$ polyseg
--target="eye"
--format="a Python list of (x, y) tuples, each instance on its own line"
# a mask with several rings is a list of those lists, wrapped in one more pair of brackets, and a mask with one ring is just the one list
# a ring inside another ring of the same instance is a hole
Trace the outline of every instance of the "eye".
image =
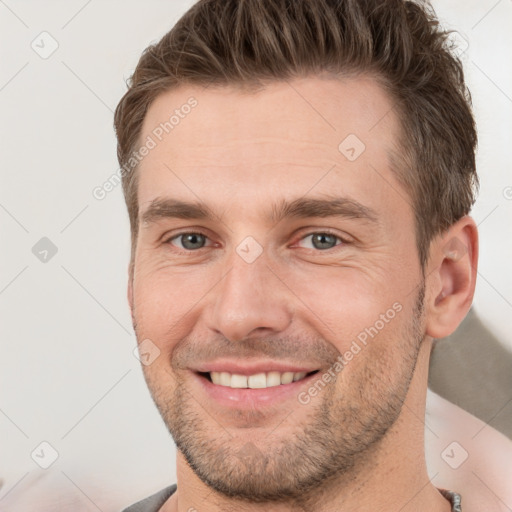
[[(310, 233), (299, 240), (298, 245), (305, 248), (319, 250), (323, 251), (331, 249), (342, 244), (344, 240), (332, 233), (326, 231)], [(208, 237), (202, 233), (198, 232), (185, 232), (173, 236), (165, 242), (185, 251), (194, 251), (212, 245), (209, 241)]]
[(203, 248), (205, 246), (208, 239), (204, 234), (196, 232), (186, 232), (174, 236), (169, 239), (165, 242), (178, 247), (187, 251), (191, 251)]
[[(302, 243), (309, 240), (310, 246), (306, 246), (306, 248), (318, 249), (319, 250), (326, 250), (331, 249), (343, 242), (341, 238), (329, 232), (316, 232), (308, 235), (304, 237), (299, 241), (299, 245), (303, 246)], [(338, 240), (341, 243), (337, 243)]]

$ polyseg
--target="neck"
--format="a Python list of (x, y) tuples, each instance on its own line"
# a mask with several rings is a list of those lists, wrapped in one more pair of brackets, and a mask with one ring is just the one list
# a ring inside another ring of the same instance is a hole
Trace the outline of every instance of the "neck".
[(422, 345), (411, 384), (400, 415), (386, 435), (361, 458), (358, 465), (348, 474), (333, 477), (330, 482), (325, 482), (312, 493), (304, 496), (299, 503), (250, 503), (218, 494), (200, 480), (179, 451), (177, 458), (177, 476), (178, 490), (166, 503), (160, 512), (186, 512), (206, 510), (210, 512), (242, 511), (251, 512), (289, 512), (313, 509), (317, 512), (359, 512), (370, 510), (377, 512), (396, 510), (403, 512), (450, 512), (451, 507), (448, 501), (442, 496), (428, 477), (424, 452), (424, 425), (429, 356), (432, 341), (426, 338)]

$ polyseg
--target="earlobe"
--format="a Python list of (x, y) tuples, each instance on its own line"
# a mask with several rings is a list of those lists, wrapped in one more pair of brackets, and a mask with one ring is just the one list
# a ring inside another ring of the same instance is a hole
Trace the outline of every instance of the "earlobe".
[(432, 242), (431, 249), (427, 282), (429, 287), (428, 302), (427, 334), (434, 338), (443, 338), (453, 333), (468, 312), (472, 302), (476, 283), (478, 252), (478, 236), (476, 224), (471, 217), (465, 216)]

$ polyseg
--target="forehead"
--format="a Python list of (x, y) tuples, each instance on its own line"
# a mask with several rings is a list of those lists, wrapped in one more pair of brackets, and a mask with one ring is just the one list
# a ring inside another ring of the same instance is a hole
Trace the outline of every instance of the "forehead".
[(350, 195), (354, 195), (357, 182), (377, 185), (383, 174), (390, 180), (389, 150), (397, 150), (399, 125), (391, 99), (375, 80), (365, 77), (345, 79), (307, 78), (285, 82), (275, 82), (256, 92), (245, 92), (232, 87), (206, 87), (188, 85), (160, 94), (149, 108), (144, 121), (139, 141), (141, 145), (150, 142), (151, 148), (139, 165), (139, 202), (141, 206), (158, 196), (170, 195), (190, 198), (195, 191), (202, 197), (224, 191), (245, 190), (245, 194), (258, 195), (272, 191), (304, 194), (312, 185), (327, 192), (342, 181)]
[[(395, 134), (397, 125), (391, 98), (374, 79), (364, 76), (354, 78), (339, 79), (325, 78), (307, 78), (284, 82), (272, 82), (257, 92), (244, 92), (232, 86), (206, 87), (187, 85), (160, 94), (151, 105), (145, 117), (142, 129), (142, 136), (152, 134), (158, 140), (160, 126), (163, 138), (173, 140), (176, 145), (175, 150), (188, 149), (191, 143), (200, 150), (207, 145), (216, 144), (220, 145), (242, 138), (280, 137), (285, 136), (336, 148), (341, 138), (348, 133), (356, 133), (366, 142), (370, 142), (369, 138)], [(159, 125), (169, 122), (166, 128)], [(388, 132), (393, 127), (393, 134)], [(193, 139), (190, 132), (196, 135)]]

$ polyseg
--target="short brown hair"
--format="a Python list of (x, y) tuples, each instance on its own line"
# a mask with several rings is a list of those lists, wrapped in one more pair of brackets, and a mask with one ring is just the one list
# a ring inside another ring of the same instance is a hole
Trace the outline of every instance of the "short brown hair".
[[(476, 132), (461, 62), (451, 51), (449, 34), (441, 28), (429, 3), (398, 0), (198, 0), (158, 43), (150, 46), (144, 51), (128, 84), (128, 90), (116, 107), (114, 123), (118, 140), (118, 158), (121, 168), (126, 169), (131, 153), (138, 148), (141, 129), (146, 113), (158, 94), (186, 84), (261, 88), (267, 83), (328, 73), (338, 77), (363, 73), (374, 77), (390, 94), (401, 123), (400, 155), (396, 155), (394, 168), (399, 181), (409, 193), (415, 213), (417, 247), (422, 268), (427, 260), (431, 239), (470, 212), (478, 185), (475, 166)], [(123, 188), (130, 218), (133, 262), (138, 226), (137, 173), (137, 168), (122, 175)]]

